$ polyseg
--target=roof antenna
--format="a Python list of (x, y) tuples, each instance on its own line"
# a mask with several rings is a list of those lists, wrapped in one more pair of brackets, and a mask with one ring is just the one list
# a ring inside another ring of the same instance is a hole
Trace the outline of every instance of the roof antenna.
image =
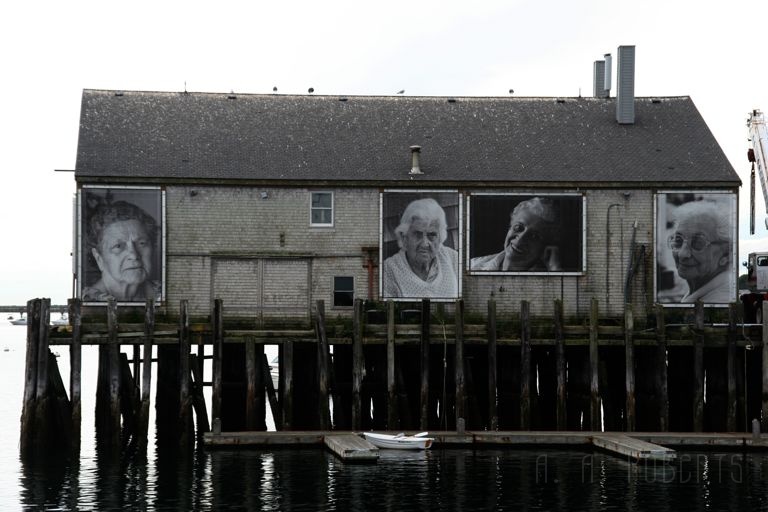
[(185, 80), (184, 82), (184, 94), (188, 94), (187, 89), (187, 85)]

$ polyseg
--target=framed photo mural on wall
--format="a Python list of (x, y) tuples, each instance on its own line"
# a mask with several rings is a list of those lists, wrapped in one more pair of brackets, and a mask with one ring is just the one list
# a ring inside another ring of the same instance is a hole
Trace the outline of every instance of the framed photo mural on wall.
[(683, 191), (657, 193), (655, 202), (656, 218), (656, 249), (655, 294), (657, 302), (666, 306), (689, 306), (699, 300), (708, 305), (725, 305), (736, 300), (736, 278), (737, 274), (736, 251), (736, 194), (727, 192)]
[(585, 250), (585, 199), (582, 194), (554, 193), (525, 194), (513, 193), (473, 193), (468, 201), (469, 228), (468, 233), (468, 269), (473, 275), (488, 274), (493, 275), (516, 274), (543, 275), (581, 275), (585, 270), (586, 261)]
[(78, 295), (85, 304), (102, 304), (113, 298), (122, 304), (141, 303), (150, 298), (160, 302), (165, 299), (165, 228), (164, 224), (165, 212), (164, 191), (156, 187), (123, 187), (83, 186), (78, 193)]
[(418, 300), (426, 297), (435, 300), (455, 300), (461, 296), (461, 229), (462, 207), (458, 191), (423, 190), (417, 191), (385, 190), (380, 197), (380, 259), (381, 263), (380, 286), (382, 298), (400, 300)]

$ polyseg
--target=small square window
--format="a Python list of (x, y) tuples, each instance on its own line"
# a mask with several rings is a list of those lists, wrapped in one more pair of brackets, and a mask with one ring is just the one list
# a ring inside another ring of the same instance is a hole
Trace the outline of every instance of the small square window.
[(350, 276), (338, 276), (333, 278), (333, 282), (334, 286), (333, 291), (333, 307), (352, 307), (354, 299), (354, 278)]
[(310, 224), (313, 226), (333, 226), (333, 192), (311, 192), (311, 213)]

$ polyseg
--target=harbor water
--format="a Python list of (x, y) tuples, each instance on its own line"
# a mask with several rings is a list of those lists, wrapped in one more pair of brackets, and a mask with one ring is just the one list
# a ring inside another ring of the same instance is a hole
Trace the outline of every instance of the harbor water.
[[(382, 451), (378, 463), (346, 464), (321, 448), (198, 450), (186, 458), (150, 447), (145, 457), (132, 454), (110, 455), (96, 447), (93, 433), (97, 348), (83, 347), (83, 402), (82, 447), (78, 458), (57, 457), (34, 461), (19, 460), (19, 424), (23, 389), (26, 328), (6, 324), (0, 326), (0, 369), (3, 385), (0, 389), (0, 408), (6, 420), (0, 444), (0, 510), (392, 510), (740, 510), (768, 510), (768, 454), (761, 452), (680, 452), (677, 462), (642, 465), (596, 450), (526, 448), (434, 449), (424, 452)], [(65, 383), (68, 379), (67, 348), (51, 347), (58, 354)]]

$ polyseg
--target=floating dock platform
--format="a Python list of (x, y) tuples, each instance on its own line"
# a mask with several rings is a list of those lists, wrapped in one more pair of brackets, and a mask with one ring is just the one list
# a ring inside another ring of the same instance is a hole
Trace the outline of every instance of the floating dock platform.
[(592, 444), (597, 447), (641, 462), (661, 461), (662, 462), (671, 461), (676, 459), (676, 452), (672, 449), (659, 445), (618, 433), (606, 433), (592, 436)]
[(356, 434), (346, 434), (328, 435), (324, 436), (324, 443), (327, 448), (344, 461), (358, 461), (362, 462), (367, 461), (376, 461), (379, 457), (379, 450), (370, 442)]
[[(666, 461), (674, 460), (677, 456), (675, 449), (721, 449), (768, 450), (768, 435), (755, 436), (747, 433), (644, 433), (554, 431), (468, 431), (461, 433), (450, 431), (430, 431), (429, 436), (435, 439), (433, 447), (438, 449), (467, 446), (520, 447), (547, 447), (568, 446), (588, 449), (594, 447), (611, 452), (619, 456), (641, 462)], [(203, 440), (206, 447), (215, 448), (237, 447), (266, 448), (273, 446), (326, 446), (344, 460), (375, 460), (378, 456), (378, 450), (374, 456), (370, 451), (376, 448), (354, 432), (330, 431), (282, 431), (278, 432), (240, 432), (204, 433)]]

